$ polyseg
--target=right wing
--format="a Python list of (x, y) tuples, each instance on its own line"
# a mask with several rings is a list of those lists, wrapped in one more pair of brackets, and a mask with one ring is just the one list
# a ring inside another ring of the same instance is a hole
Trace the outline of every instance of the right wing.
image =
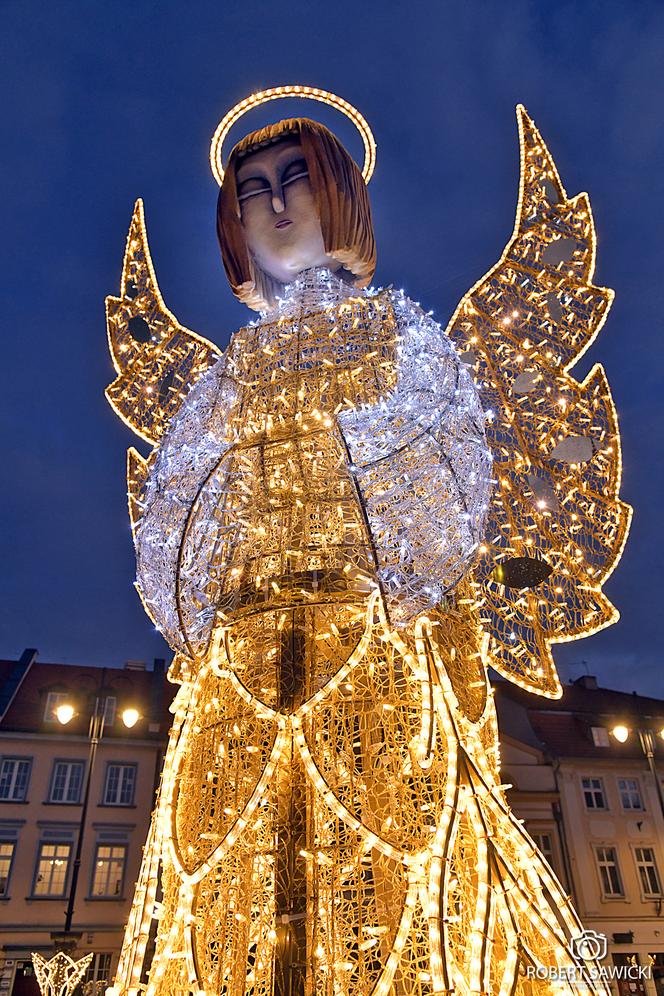
[(589, 347), (604, 323), (614, 294), (592, 283), (595, 261), (595, 232), (587, 194), (568, 198), (546, 144), (522, 106), (517, 107), (521, 155), (520, 193), (514, 232), (499, 262), (464, 295), (446, 331), (476, 376), (484, 408), (494, 414), (486, 429), (498, 483), (493, 493), (486, 532), (475, 571), (475, 588), (483, 627), (489, 638), (490, 663), (502, 676), (535, 693), (557, 699), (562, 693), (551, 649), (551, 645), (586, 636), (616, 621), (618, 613), (601, 589), (620, 558), (629, 530), (631, 510), (619, 497), (621, 463), (618, 421), (604, 370), (596, 364), (581, 383), (569, 372)]

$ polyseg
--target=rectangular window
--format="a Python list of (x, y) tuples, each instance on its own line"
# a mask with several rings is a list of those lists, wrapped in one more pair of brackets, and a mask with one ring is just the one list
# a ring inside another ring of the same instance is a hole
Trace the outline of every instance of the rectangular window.
[(547, 832), (534, 832), (532, 835), (533, 839), (541, 853), (552, 867), (553, 866), (554, 856), (552, 838), (551, 834)]
[(97, 847), (92, 888), (92, 895), (96, 897), (117, 897), (121, 895), (126, 857), (126, 847), (122, 845), (99, 844)]
[(662, 893), (660, 880), (654, 852), (653, 848), (647, 847), (636, 847), (634, 850), (641, 888), (644, 896), (649, 897), (659, 897)]
[(595, 850), (596, 858), (599, 872), (603, 895), (610, 898), (617, 897), (622, 897), (624, 894), (621, 876), (618, 864), (617, 853), (615, 847), (608, 847), (598, 846)]
[(15, 842), (0, 842), (0, 896), (7, 896), (9, 881), (15, 848)]
[(618, 778), (618, 787), (622, 806), (624, 810), (643, 810), (643, 806), (638, 779), (632, 778)]
[(29, 781), (31, 766), (31, 759), (21, 758), (5, 758), (0, 759), (0, 801), (25, 801)]
[(66, 887), (71, 850), (71, 843), (42, 843), (39, 850), (33, 895), (38, 896), (65, 896)]
[(49, 796), (49, 801), (55, 803), (76, 804), (80, 802), (84, 770), (84, 761), (56, 761), (54, 765)]
[(664, 996), (664, 952), (651, 952), (648, 956), (648, 960), (651, 967), (652, 976), (657, 996)]
[(115, 723), (117, 708), (117, 698), (114, 696), (107, 696), (104, 701), (104, 722), (106, 726), (111, 726)]
[(598, 747), (609, 747), (610, 745), (608, 730), (604, 727), (591, 727), (591, 732), (594, 745)]
[(58, 722), (56, 712), (58, 706), (71, 701), (71, 695), (67, 692), (48, 692), (46, 699), (43, 718), (45, 722), (54, 723)]
[(598, 777), (584, 777), (582, 780), (582, 789), (586, 808), (595, 810), (599, 809), (606, 810), (608, 807), (602, 779)]
[(133, 805), (137, 766), (133, 764), (108, 763), (104, 793), (104, 805), (127, 806)]
[[(103, 983), (110, 986), (111, 978), (111, 954), (104, 952), (96, 952), (85, 974), (83, 990), (87, 993), (86, 984)], [(89, 985), (90, 991), (94, 993), (98, 990)], [(99, 986), (99, 992), (103, 991)]]

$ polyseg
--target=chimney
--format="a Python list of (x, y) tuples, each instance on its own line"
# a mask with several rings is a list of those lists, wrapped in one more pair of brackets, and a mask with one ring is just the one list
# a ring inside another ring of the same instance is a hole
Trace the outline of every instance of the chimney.
[(573, 681), (574, 685), (590, 690), (598, 690), (598, 684), (596, 676), (590, 675), (583, 675)]
[(151, 686), (150, 718), (149, 729), (149, 733), (159, 733), (161, 729), (161, 722), (164, 709), (165, 671), (165, 659), (161, 658), (154, 658)]
[(136, 671), (146, 671), (146, 662), (143, 660), (135, 660), (127, 660), (125, 664), (125, 670)]

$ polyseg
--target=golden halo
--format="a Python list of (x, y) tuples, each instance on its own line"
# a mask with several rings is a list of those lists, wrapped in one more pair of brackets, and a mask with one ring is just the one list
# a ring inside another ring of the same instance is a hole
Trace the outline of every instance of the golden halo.
[(348, 102), (333, 93), (321, 89), (300, 85), (287, 85), (268, 89), (254, 93), (236, 104), (224, 117), (219, 124), (213, 136), (210, 151), (210, 163), (212, 172), (220, 187), (223, 181), (224, 171), (222, 159), (222, 148), (224, 140), (235, 123), (248, 111), (264, 103), (281, 98), (293, 97), (320, 101), (340, 111), (347, 116), (359, 131), (364, 145), (365, 156), (362, 174), (364, 181), (368, 185), (374, 170), (376, 159), (376, 144), (369, 126), (362, 114)]

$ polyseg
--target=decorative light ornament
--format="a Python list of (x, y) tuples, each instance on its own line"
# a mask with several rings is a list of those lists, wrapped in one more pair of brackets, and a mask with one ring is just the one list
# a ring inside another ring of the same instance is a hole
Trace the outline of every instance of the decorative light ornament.
[(38, 953), (32, 952), (32, 960), (41, 996), (72, 996), (83, 977), (93, 958), (93, 953), (89, 953), (77, 961), (64, 952), (59, 952), (48, 961)]
[(279, 99), (288, 98), (308, 99), (321, 102), (343, 113), (357, 128), (363, 141), (365, 156), (362, 172), (363, 180), (368, 184), (374, 171), (376, 159), (376, 145), (371, 129), (362, 114), (346, 100), (326, 90), (302, 85), (286, 85), (255, 92), (235, 105), (220, 122), (213, 136), (210, 151), (210, 166), (217, 183), (221, 186), (224, 175), (222, 152), (223, 143), (230, 130), (244, 114), (264, 103)]
[[(107, 300), (109, 341), (118, 377), (107, 391), (114, 408), (154, 450), (147, 459), (129, 450), (128, 489), (140, 589), (147, 612), (177, 651), (169, 676), (180, 685), (161, 783), (112, 995), (133, 996), (142, 988), (149, 941), (159, 920), (146, 996), (192, 992), (283, 993), (311, 989), (364, 996), (404, 992), (512, 993), (527, 968), (578, 971), (570, 943), (582, 928), (564, 890), (507, 803), (500, 777), (497, 723), (486, 666), (534, 692), (555, 698), (561, 693), (550, 644), (592, 632), (617, 618), (601, 587), (621, 555), (631, 512), (619, 499), (620, 449), (615, 409), (601, 368), (579, 383), (569, 372), (604, 323), (612, 293), (592, 284), (596, 240), (586, 199), (568, 199), (544, 142), (520, 107), (521, 186), (515, 231), (499, 262), (465, 295), (446, 330), (401, 291), (351, 289), (326, 269), (307, 270), (285, 289), (275, 307), (235, 334), (225, 354), (178, 323), (161, 298), (148, 249), (141, 203), (132, 218), (119, 297)], [(608, 994), (593, 962), (585, 964), (584, 993)], [(573, 453), (555, 449), (559, 440), (584, 435), (593, 441)], [(221, 137), (212, 156), (221, 179)]]

